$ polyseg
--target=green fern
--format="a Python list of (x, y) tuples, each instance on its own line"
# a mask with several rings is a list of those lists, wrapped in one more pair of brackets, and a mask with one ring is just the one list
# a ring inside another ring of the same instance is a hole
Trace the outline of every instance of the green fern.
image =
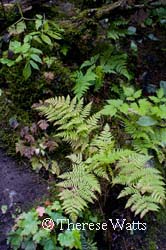
[(135, 215), (139, 214), (142, 218), (147, 212), (152, 211), (157, 211), (159, 208), (159, 204), (163, 205), (166, 199), (165, 192), (165, 185), (162, 177), (160, 171), (155, 168), (149, 167), (147, 163), (151, 157), (134, 153), (134, 154), (127, 158), (123, 158), (117, 163), (116, 169), (119, 173), (118, 174), (113, 181), (114, 184), (121, 184), (127, 186), (120, 192), (119, 198), (126, 196), (130, 196), (126, 204), (126, 208), (131, 207), (131, 209), (135, 214)]
[(95, 176), (88, 171), (86, 166), (82, 163), (78, 164), (74, 164), (73, 166), (73, 170), (70, 172), (64, 173), (58, 177), (64, 180), (57, 185), (62, 188), (62, 190), (59, 195), (61, 200), (63, 200), (63, 207), (66, 213), (70, 214), (71, 218), (75, 221), (76, 216), (86, 207), (88, 202), (93, 202), (93, 200), (97, 198), (95, 192), (101, 193), (99, 192), (101, 192), (99, 183)]
[(79, 99), (86, 93), (89, 88), (89, 87), (93, 85), (95, 80), (96, 80), (97, 76), (92, 70), (93, 69), (89, 68), (84, 75), (82, 71), (76, 71), (75, 76), (74, 74), (75, 78), (75, 81), (76, 83), (73, 89), (74, 91), (74, 93), (77, 97)]
[[(90, 103), (85, 106), (83, 104), (83, 99), (78, 100), (77, 98), (71, 99), (69, 97), (60, 97), (50, 98), (36, 108), (40, 113), (46, 117), (48, 121), (52, 122), (56, 129), (55, 136), (59, 140), (70, 143), (71, 147), (71, 154), (65, 157), (71, 160), (70, 171), (64, 173), (59, 176), (61, 180), (57, 185), (59, 188), (59, 196), (62, 201), (63, 208), (67, 214), (69, 214), (74, 221), (82, 210), (97, 199), (97, 194), (101, 194), (100, 178), (103, 178), (110, 183), (118, 184), (124, 185), (125, 189), (121, 192), (120, 197), (131, 195), (126, 206), (131, 208), (136, 214), (140, 213), (142, 217), (149, 211), (155, 211), (159, 209), (159, 204), (163, 204), (165, 200), (165, 191), (163, 179), (157, 169), (149, 167), (148, 162), (151, 157), (138, 153), (136, 153), (129, 149), (122, 149), (116, 148), (116, 143), (110, 131), (110, 127), (107, 123), (102, 130), (98, 132), (99, 128), (98, 122), (102, 113), (100, 112), (90, 115), (92, 103)], [(112, 106), (116, 109), (115, 113), (118, 112), (118, 104), (114, 102)], [(148, 138), (143, 137), (147, 139), (147, 143), (149, 143)], [(120, 105), (123, 106), (123, 100)], [(141, 132), (144, 134), (145, 130)]]
[(54, 124), (57, 128), (57, 132), (55, 137), (60, 137), (65, 141), (71, 144), (71, 145), (75, 150), (77, 149), (86, 147), (89, 140), (88, 134), (89, 136), (91, 132), (99, 126), (97, 124), (100, 118), (100, 114), (99, 112), (91, 116), (90, 117), (91, 106), (92, 104), (90, 103), (83, 108), (83, 99), (77, 101), (76, 97), (71, 100), (69, 96), (67, 98), (61, 97), (57, 97), (46, 100), (44, 104), (36, 108), (43, 115), (45, 115), (48, 120)]
[(80, 66), (80, 70), (77, 71), (73, 74), (75, 82), (75, 85), (73, 89), (74, 93), (77, 97), (79, 99), (88, 91), (91, 86), (95, 87), (94, 88), (94, 91), (97, 91), (103, 86), (105, 74), (114, 74), (120, 77), (125, 77), (129, 82), (132, 78), (132, 76), (130, 73), (127, 68), (127, 54), (115, 51), (115, 47), (110, 45), (105, 51), (100, 54), (93, 56), (88, 60), (87, 60)]
[(113, 21), (110, 26), (109, 28), (108, 35), (107, 34), (108, 38), (110, 38), (116, 41), (117, 40), (121, 38), (126, 36), (128, 34), (128, 30), (124, 28), (121, 28), (127, 25), (128, 23), (127, 21), (123, 20), (115, 20), (117, 21)]
[[(115, 75), (123, 76), (129, 80), (131, 80), (132, 77), (127, 68), (127, 54), (123, 53), (124, 54), (113, 54), (115, 53), (110, 54), (109, 50), (108, 53), (107, 51), (101, 56), (100, 63), (100, 64), (103, 68), (104, 73), (117, 74)], [(107, 56), (106, 53), (106, 52), (107, 52)]]

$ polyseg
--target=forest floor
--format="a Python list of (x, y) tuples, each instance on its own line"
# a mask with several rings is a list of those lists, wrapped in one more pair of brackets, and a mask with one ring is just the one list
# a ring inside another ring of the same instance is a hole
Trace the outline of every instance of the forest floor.
[(10, 231), (14, 221), (14, 215), (20, 213), (21, 209), (25, 210), (31, 205), (42, 199), (43, 195), (48, 193), (48, 186), (46, 182), (37, 174), (31, 171), (29, 167), (23, 164), (19, 164), (13, 159), (9, 157), (2, 151), (0, 151), (0, 250), (7, 250), (11, 249), (7, 246), (6, 237), (8, 232)]

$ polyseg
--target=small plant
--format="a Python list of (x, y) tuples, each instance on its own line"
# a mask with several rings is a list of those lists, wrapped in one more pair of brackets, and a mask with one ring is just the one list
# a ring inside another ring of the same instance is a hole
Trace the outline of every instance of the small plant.
[[(22, 42), (21, 37), (19, 37), (19, 41), (17, 40), (12, 40), (10, 41), (8, 50), (3, 53), (3, 57), (0, 59), (0, 63), (8, 66), (9, 67), (19, 64), (22, 62), (25, 65), (23, 71), (23, 76), (26, 81), (29, 77), (30, 77), (32, 73), (32, 69), (39, 70), (39, 66), (43, 64), (43, 60), (42, 55), (43, 54), (42, 50), (38, 48), (33, 46), (33, 41), (35, 41), (39, 44), (46, 43), (51, 49), (54, 45), (54, 41), (62, 39), (62, 34), (63, 30), (59, 28), (59, 26), (55, 24), (55, 23), (45, 19), (40, 15), (36, 15), (36, 18), (34, 22), (35, 28), (35, 30), (27, 34), (26, 33)], [(25, 33), (27, 27), (24, 18), (20, 20), (15, 24), (13, 25), (9, 28), (10, 35), (17, 36), (20, 34), (24, 32)]]
[(116, 21), (112, 21), (109, 28), (108, 35), (107, 33), (108, 38), (113, 39), (115, 41), (121, 38), (126, 36), (128, 34), (128, 30), (125, 28), (124, 28), (128, 23), (128, 21), (124, 20), (114, 20)]
[(166, 101), (166, 97), (164, 95), (164, 91), (162, 88), (157, 91), (156, 96), (150, 96), (146, 98), (141, 98), (142, 90), (135, 91), (133, 87), (123, 87), (123, 99), (111, 99), (107, 101), (108, 105), (107, 103), (102, 111), (102, 114), (109, 116), (113, 119), (119, 123), (119, 119), (122, 122), (125, 133), (130, 136), (128, 139), (134, 149), (138, 152), (144, 153), (145, 154), (152, 153), (152, 150), (155, 151), (161, 164), (165, 159), (166, 133), (165, 125), (166, 117), (165, 111), (166, 111), (165, 105)]
[(20, 137), (21, 137), (16, 144), (16, 152), (22, 154), (20, 155), (26, 157), (29, 159), (32, 166), (33, 170), (38, 171), (42, 168), (44, 168), (53, 174), (59, 175), (60, 170), (57, 161), (50, 158), (49, 154), (54, 151), (58, 146), (58, 144), (55, 139), (50, 136), (46, 133), (46, 130), (49, 125), (46, 121), (47, 120), (39, 120), (37, 124), (33, 123), (30, 127), (23, 127), (20, 132)]
[(123, 77), (130, 81), (132, 77), (127, 68), (127, 54), (114, 52), (114, 48), (113, 46), (109, 46), (109, 50), (108, 48), (104, 53), (100, 55), (98, 54), (92, 57), (81, 65), (80, 70), (76, 71), (74, 75), (75, 81), (76, 83), (73, 89), (74, 90), (74, 94), (79, 98), (81, 98), (87, 91), (90, 87), (90, 86), (94, 86), (94, 91), (98, 91), (104, 84), (104, 79), (106, 74), (113, 74), (118, 76), (119, 77)]
[(53, 250), (58, 249), (56, 250), (69, 249), (82, 249), (81, 244), (81, 235), (80, 231), (68, 228), (62, 231), (61, 228), (61, 223), (63, 223), (64, 227), (69, 219), (64, 215), (60, 203), (56, 201), (48, 206), (34, 208), (27, 212), (22, 213), (18, 218), (17, 216), (16, 222), (8, 237), (8, 244), (10, 244), (13, 250), (23, 249), (26, 250), (35, 250), (39, 248), (37, 247), (42, 247), (43, 250)]

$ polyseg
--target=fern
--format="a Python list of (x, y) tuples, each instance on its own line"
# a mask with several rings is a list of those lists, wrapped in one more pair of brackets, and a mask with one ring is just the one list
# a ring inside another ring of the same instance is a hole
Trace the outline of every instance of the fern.
[(43, 115), (45, 115), (48, 120), (54, 124), (57, 128), (57, 132), (55, 137), (60, 137), (65, 141), (71, 144), (72, 147), (76, 149), (85, 147), (89, 140), (88, 134), (99, 126), (96, 124), (98, 123), (100, 116), (99, 112), (91, 116), (90, 117), (91, 106), (91, 102), (83, 108), (83, 99), (77, 101), (76, 97), (71, 100), (69, 96), (67, 98), (61, 97), (57, 97), (46, 100), (44, 104), (36, 108)]
[(121, 37), (125, 37), (128, 33), (127, 29), (121, 28), (121, 26), (125, 26), (129, 23), (127, 21), (123, 20), (115, 20), (117, 21), (113, 21), (110, 26), (109, 28), (108, 35), (107, 34), (108, 38), (110, 38), (116, 41), (117, 40), (121, 38)]
[(74, 90), (74, 94), (76, 95), (78, 99), (80, 99), (94, 82), (96, 80), (97, 76), (92, 70), (93, 69), (89, 68), (84, 75), (82, 71), (76, 71), (75, 76), (76, 79), (75, 80), (76, 83), (73, 89)]
[(129, 80), (131, 80), (131, 75), (128, 70), (127, 67), (127, 54), (123, 53), (124, 54), (113, 54), (109, 56), (111, 57), (105, 57), (105, 52), (103, 56), (101, 56), (101, 58), (100, 63), (103, 68), (103, 70), (105, 73), (116, 74), (122, 76), (123, 76)]
[(87, 207), (87, 202), (94, 202), (92, 201), (97, 198), (95, 192), (101, 193), (100, 186), (100, 185), (98, 181), (93, 174), (89, 173), (89, 172), (86, 167), (83, 163), (79, 163), (81, 164), (74, 164), (73, 166), (73, 170), (70, 172), (65, 173), (59, 176), (59, 178), (63, 179), (64, 181), (59, 183), (58, 186), (63, 188), (59, 195), (61, 200), (63, 200), (63, 207), (66, 212), (66, 213), (70, 214), (71, 218), (74, 219), (79, 213), (81, 211), (86, 207)]
[(112, 46), (108, 46), (110, 47), (100, 54), (93, 56), (88, 60), (87, 60), (80, 66), (80, 70), (79, 70), (74, 73), (75, 85), (73, 89), (74, 93), (77, 97), (79, 99), (88, 91), (91, 86), (94, 86), (94, 91), (97, 91), (103, 86), (105, 74), (114, 74), (121, 77), (121, 76), (126, 78), (126, 79), (130, 81), (132, 77), (127, 68), (127, 54), (123, 53), (116, 52), (114, 47)]
[(160, 173), (160, 171), (155, 168), (150, 167), (146, 164), (150, 158), (147, 156), (134, 153), (134, 154), (127, 158), (122, 158), (117, 165), (116, 168), (119, 173), (114, 179), (113, 182), (115, 184), (121, 184), (127, 186), (120, 193), (119, 197), (130, 196), (127, 202), (126, 207), (131, 207), (131, 210), (135, 212), (135, 215), (139, 214), (142, 218), (147, 212), (152, 211), (157, 211), (159, 208), (158, 204), (164, 204), (166, 198), (163, 178)]
[[(150, 157), (144, 154), (136, 153), (129, 149), (122, 149), (116, 148), (116, 143), (110, 131), (110, 127), (107, 123), (102, 130), (98, 131), (99, 127), (98, 122), (102, 113), (100, 112), (90, 115), (92, 103), (83, 106), (83, 99), (78, 100), (77, 98), (71, 99), (69, 97), (60, 97), (50, 98), (36, 108), (40, 113), (46, 117), (48, 121), (52, 122), (56, 129), (55, 137), (64, 142), (70, 143), (71, 147), (71, 154), (65, 157), (71, 160), (70, 171), (57, 176), (62, 180), (56, 185), (59, 187), (59, 196), (62, 201), (63, 208), (67, 214), (69, 214), (74, 221), (78, 217), (79, 213), (97, 198), (97, 194), (101, 194), (100, 178), (103, 178), (109, 182), (115, 184), (121, 184), (125, 186), (119, 197), (130, 196), (126, 206), (131, 208), (136, 214), (140, 213), (142, 217), (149, 211), (157, 211), (159, 208), (159, 204), (163, 204), (165, 200), (165, 191), (163, 179), (157, 169), (149, 167), (148, 162)], [(154, 135), (152, 128), (143, 128), (142, 133), (140, 138), (139, 133), (135, 139), (146, 139), (149, 148), (151, 138), (149, 134)], [(118, 102), (112, 102), (115, 113), (119, 112)], [(146, 131), (148, 131), (148, 137), (144, 136)], [(123, 100), (119, 107), (123, 106)], [(111, 105), (111, 100), (108, 104)]]

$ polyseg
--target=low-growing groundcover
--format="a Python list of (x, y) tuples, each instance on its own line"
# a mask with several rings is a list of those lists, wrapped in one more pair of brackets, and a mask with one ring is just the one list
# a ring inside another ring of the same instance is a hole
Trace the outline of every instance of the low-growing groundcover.
[[(37, 9), (34, 2), (30, 12), (24, 2), (21, 6), (18, 2), (10, 7), (18, 10), (11, 23), (11, 18), (6, 30), (1, 34), (1, 75), (0, 82), (2, 91), (1, 100), (1, 136), (7, 147), (14, 154), (14, 147), (19, 155), (28, 159), (33, 169), (44, 176), (51, 185), (49, 200), (40, 203), (18, 217), (8, 238), (8, 242), (13, 249), (147, 249), (163, 249), (163, 240), (156, 239), (157, 229), (161, 231), (165, 224), (165, 157), (166, 135), (165, 124), (166, 82), (164, 70), (165, 66), (163, 55), (165, 48), (165, 6), (163, 1), (58, 1), (50, 3), (45, 2)], [(112, 228), (93, 230), (87, 228), (83, 231), (76, 228), (72, 231), (72, 226), (81, 223), (107, 223), (111, 220), (119, 219), (120, 223), (127, 222), (129, 230), (120, 227), (116, 230)], [(138, 221), (147, 228), (141, 230), (129, 227), (133, 223), (138, 225)], [(49, 218), (53, 221), (48, 221), (48, 231), (42, 227), (42, 221)], [(64, 229), (57, 222), (57, 218), (66, 218)], [(69, 229), (67, 222), (71, 223)], [(26, 4), (31, 6), (31, 1)], [(57, 224), (52, 228), (53, 223)]]

